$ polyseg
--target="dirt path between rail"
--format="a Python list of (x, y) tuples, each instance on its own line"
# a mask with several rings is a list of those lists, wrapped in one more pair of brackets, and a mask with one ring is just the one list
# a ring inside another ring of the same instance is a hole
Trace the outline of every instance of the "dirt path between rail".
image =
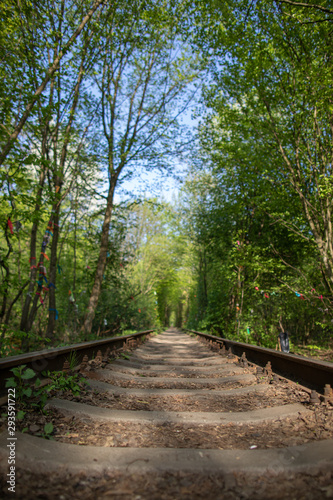
[[(170, 330), (136, 349), (126, 365), (126, 359), (108, 365), (104, 370), (92, 362), (86, 375), (92, 386), (76, 397), (64, 392), (53, 393), (54, 397), (68, 400), (68, 410), (51, 407), (46, 415), (28, 412), (23, 421), (17, 421), (18, 428), (33, 436), (40, 435), (46, 422), (52, 422), (54, 427), (52, 438), (59, 444), (77, 446), (78, 454), (87, 447), (123, 449), (137, 449), (220, 450), (275, 450), (333, 438), (333, 405), (310, 405), (308, 394), (293, 384), (282, 380), (271, 383), (269, 378), (257, 379), (252, 368), (241, 369), (232, 359), (224, 358), (186, 335)], [(17, 475), (17, 494), (20, 499), (34, 500), (38, 498), (67, 500), (72, 499), (125, 499), (129, 500), (200, 499), (285, 499), (289, 498), (310, 499), (333, 498), (333, 471), (322, 466), (301, 472), (293, 467), (292, 457), (282, 464), (282, 469), (267, 468), (262, 472), (252, 473), (238, 470), (230, 474), (215, 471), (192, 473), (188, 470), (132, 473), (130, 463), (124, 472), (107, 468), (102, 473), (94, 471), (73, 469), (70, 460), (66, 466), (66, 454), (64, 450), (64, 464), (68, 471), (53, 470), (49, 475), (37, 464), (30, 463), (30, 470), (19, 469)], [(257, 410), (271, 409), (270, 419), (260, 423), (195, 423), (176, 423), (169, 417), (191, 412), (203, 412), (209, 416), (225, 414), (246, 416)], [(115, 415), (120, 411), (134, 419), (130, 423), (122, 419), (114, 422), (95, 419), (89, 416), (89, 408), (102, 408)], [(292, 404), (299, 404), (305, 411), (285, 418), (274, 418), (274, 411)], [(140, 421), (141, 417), (156, 412), (167, 415), (163, 423)], [(6, 493), (6, 485), (2, 477), (1, 487), (5, 498), (14, 498)], [(77, 413), (71, 415), (72, 407), (78, 408)], [(80, 403), (87, 409), (82, 414)]]
[[(45, 415), (28, 414), (19, 427), (24, 428), (32, 435), (39, 435), (46, 422), (52, 422), (54, 426), (53, 439), (66, 443), (85, 445), (116, 447), (145, 447), (149, 448), (162, 447), (214, 449), (247, 449), (254, 447), (259, 449), (278, 448), (302, 444), (315, 440), (333, 438), (332, 408), (320, 405), (311, 405), (307, 403), (307, 407), (311, 410), (311, 414), (304, 417), (280, 419), (259, 425), (205, 425), (197, 426), (181, 424), (164, 423), (160, 425), (121, 422), (113, 423), (96, 422), (86, 417), (79, 418), (72, 415), (64, 415), (63, 412), (52, 409)], [(160, 400), (157, 396), (146, 397), (147, 401), (131, 396), (121, 395), (114, 399), (105, 393), (84, 396), (74, 398), (68, 395), (68, 399), (115, 410), (147, 410), (148, 404), (150, 411), (160, 410), (168, 412), (191, 411), (241, 412), (268, 407), (293, 401), (304, 402), (304, 393), (296, 389), (287, 391), (282, 387), (271, 387), (264, 396), (252, 395), (236, 398), (232, 397), (209, 400), (208, 406), (204, 403), (174, 396)]]

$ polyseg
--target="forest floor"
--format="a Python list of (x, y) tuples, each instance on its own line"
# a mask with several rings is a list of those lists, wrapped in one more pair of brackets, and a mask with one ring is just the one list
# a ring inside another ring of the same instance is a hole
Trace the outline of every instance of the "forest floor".
[(312, 357), (319, 360), (329, 362), (333, 362), (333, 347), (324, 349), (325, 348), (315, 348), (308, 346), (298, 345), (294, 352), (293, 353), (302, 355), (303, 356), (308, 357)]

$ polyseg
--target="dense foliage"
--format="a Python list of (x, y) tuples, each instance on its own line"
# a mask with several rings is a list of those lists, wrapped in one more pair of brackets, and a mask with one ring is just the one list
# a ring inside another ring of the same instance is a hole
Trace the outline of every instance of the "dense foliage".
[[(58, 339), (86, 337), (109, 324), (107, 316), (111, 317), (111, 331), (120, 331), (124, 324), (139, 328), (146, 322), (130, 316), (132, 309), (124, 297), (131, 296), (131, 284), (126, 285), (127, 274), (120, 270), (125, 268), (122, 244), (128, 211), (115, 207), (114, 198), (116, 189), (120, 192), (124, 181), (154, 170), (168, 172), (187, 141), (186, 130), (179, 128), (179, 116), (191, 100), (196, 90), (195, 82), (200, 69), (200, 61), (189, 45), (184, 29), (185, 11), (181, 1), (116, 2), (64, 0), (41, 3), (24, 1), (20, 2), (2, 2), (4, 16), (1, 37), (1, 57), (5, 64), (1, 71), (0, 185), (3, 193), (0, 211), (2, 233), (1, 248), (1, 343), (21, 345), (24, 350), (39, 345), (39, 341), (53, 343)], [(108, 307), (103, 304), (103, 297), (109, 298)]]
[[(118, 2), (63, 0), (39, 2), (1, 2), (0, 39), (0, 144), (1, 228), (0, 339), (2, 356), (15, 351), (166, 325), (185, 326), (274, 347), (279, 330), (288, 330), (294, 343), (328, 343), (332, 337), (333, 319), (332, 145), (333, 133), (332, 70), (332, 11), (328, 3), (258, 0), (190, 2), (178, 0)], [(190, 166), (179, 196), (171, 204), (155, 198), (126, 196), (125, 181), (158, 171), (172, 176), (185, 156)], [(199, 126), (190, 136), (180, 119), (195, 97), (201, 97), (196, 110)], [(115, 204), (115, 193), (125, 201)]]
[(198, 299), (190, 320), (192, 327), (214, 329), (218, 332), (274, 347), (279, 329), (288, 329), (294, 342), (306, 341), (327, 342), (332, 336), (332, 170), (333, 109), (330, 91), (332, 80), (332, 10), (294, 2), (241, 2), (208, 3), (201, 22), (210, 24), (209, 34), (200, 29), (198, 33), (199, 43), (211, 60), (211, 83), (205, 90), (205, 101), (210, 110), (200, 129), (201, 148), (199, 165), (191, 176), (189, 212), (198, 259)]

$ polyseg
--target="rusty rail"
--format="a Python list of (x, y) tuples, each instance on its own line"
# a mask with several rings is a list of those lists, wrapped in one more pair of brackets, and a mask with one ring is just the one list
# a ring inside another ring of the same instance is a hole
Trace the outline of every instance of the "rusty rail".
[(154, 330), (148, 330), (129, 335), (117, 337), (106, 338), (99, 340), (89, 341), (62, 347), (54, 348), (11, 356), (6, 358), (0, 359), (0, 391), (4, 388), (6, 379), (13, 374), (9, 371), (14, 367), (25, 365), (38, 373), (46, 370), (53, 371), (62, 370), (64, 362), (71, 356), (71, 353), (75, 352), (77, 364), (81, 363), (85, 354), (90, 358), (96, 355), (98, 350), (105, 350), (108, 348), (118, 349), (123, 347), (125, 343), (129, 344), (133, 340), (140, 339), (144, 336), (154, 332)]
[(299, 355), (295, 355), (253, 345), (230, 340), (218, 337), (208, 334), (186, 329), (184, 331), (195, 334), (207, 340), (216, 345), (219, 349), (224, 347), (228, 352), (237, 356), (241, 357), (245, 354), (247, 360), (264, 368), (270, 362), (272, 371), (285, 377), (298, 382), (307, 387), (318, 390), (322, 392), (326, 384), (333, 386), (333, 363), (310, 359)]

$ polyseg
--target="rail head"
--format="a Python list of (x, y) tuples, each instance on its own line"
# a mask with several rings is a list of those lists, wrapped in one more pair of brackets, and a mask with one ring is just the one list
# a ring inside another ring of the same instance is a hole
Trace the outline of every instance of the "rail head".
[(22, 365), (26, 365), (38, 373), (46, 370), (53, 371), (62, 370), (64, 362), (74, 351), (79, 365), (86, 354), (90, 359), (97, 354), (97, 350), (105, 350), (109, 347), (117, 349), (123, 347), (123, 344), (132, 339), (137, 339), (155, 332), (155, 330), (147, 330), (128, 335), (116, 337), (112, 337), (73, 344), (66, 346), (47, 349), (7, 357), (0, 360), (0, 389), (4, 389), (5, 381), (11, 374), (10, 370), (15, 367)]
[(245, 353), (247, 360), (260, 366), (264, 366), (270, 361), (273, 371), (286, 377), (297, 381), (310, 388), (315, 388), (318, 390), (322, 390), (326, 384), (333, 385), (333, 363), (307, 358), (303, 356), (277, 351), (273, 349), (257, 346), (223, 338), (197, 331), (185, 329), (186, 332), (195, 334), (203, 338), (222, 344), (234, 354), (237, 356), (241, 356)]

